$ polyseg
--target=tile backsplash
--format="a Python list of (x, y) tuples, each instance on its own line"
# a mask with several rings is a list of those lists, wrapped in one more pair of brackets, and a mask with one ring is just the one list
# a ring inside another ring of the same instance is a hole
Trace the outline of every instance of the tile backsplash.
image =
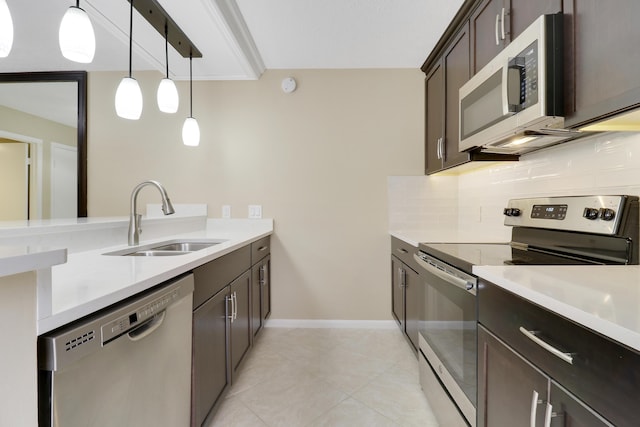
[(640, 133), (628, 133), (619, 132), (599, 134), (521, 156), (520, 161), (499, 163), (459, 175), (449, 176), (389, 177), (388, 183), (389, 203), (389, 230), (412, 230), (441, 236), (444, 227), (452, 240), (483, 241), (506, 241), (510, 239), (511, 229), (503, 225), (502, 210), (509, 199), (523, 197), (601, 194), (619, 194), (640, 195)]

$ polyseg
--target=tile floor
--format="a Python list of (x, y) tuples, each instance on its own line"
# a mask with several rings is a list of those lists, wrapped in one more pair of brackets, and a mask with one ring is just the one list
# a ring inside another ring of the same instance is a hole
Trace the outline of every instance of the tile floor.
[(258, 338), (236, 381), (208, 427), (308, 427), (407, 426), (438, 427), (437, 422), (419, 386), (417, 360), (399, 330), (343, 329), (298, 329), (266, 328)]

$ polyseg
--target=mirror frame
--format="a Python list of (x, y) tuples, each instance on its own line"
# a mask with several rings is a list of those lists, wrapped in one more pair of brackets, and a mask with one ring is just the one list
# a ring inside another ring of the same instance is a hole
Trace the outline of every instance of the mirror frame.
[(65, 71), (61, 72), (53, 71), (45, 71), (41, 72), (28, 72), (0, 73), (0, 84), (6, 83), (51, 82), (77, 82), (77, 105), (78, 109), (77, 126), (77, 151), (78, 155), (77, 192), (78, 196), (77, 207), (77, 217), (87, 217), (87, 92), (87, 71)]

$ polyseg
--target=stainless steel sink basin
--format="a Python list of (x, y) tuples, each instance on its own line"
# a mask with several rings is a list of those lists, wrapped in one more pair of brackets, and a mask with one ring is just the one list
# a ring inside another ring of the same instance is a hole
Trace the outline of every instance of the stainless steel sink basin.
[(141, 246), (133, 247), (103, 254), (111, 256), (142, 256), (146, 257), (157, 256), (171, 256), (184, 255), (216, 245), (224, 242), (227, 240), (211, 239), (177, 239)]

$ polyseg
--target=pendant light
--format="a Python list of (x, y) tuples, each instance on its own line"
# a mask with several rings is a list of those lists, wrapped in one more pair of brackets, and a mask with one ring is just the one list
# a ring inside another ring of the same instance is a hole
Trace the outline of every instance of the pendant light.
[(95, 54), (96, 42), (93, 27), (88, 15), (83, 9), (79, 7), (79, 0), (76, 0), (76, 6), (71, 6), (64, 15), (59, 28), (59, 45), (63, 56), (72, 61), (80, 63), (92, 63)]
[(124, 77), (121, 81), (117, 89), (115, 97), (115, 106), (117, 115), (122, 118), (133, 120), (137, 120), (140, 118), (143, 106), (143, 102), (142, 93), (138, 83), (132, 76), (132, 39), (133, 17), (133, 0), (130, 0), (130, 22), (129, 45), (129, 73), (128, 77)]
[(192, 87), (193, 82), (192, 73), (192, 55), (190, 52), (190, 116), (186, 118), (184, 124), (183, 123), (182, 136), (184, 145), (189, 146), (198, 146), (200, 141), (200, 131), (198, 123), (192, 114), (192, 102), (193, 98)]
[(175, 83), (169, 77), (168, 50), (168, 27), (165, 22), (165, 47), (166, 69), (166, 78), (161, 79), (157, 92), (157, 100), (159, 111), (166, 113), (176, 113), (179, 105), (179, 95)]
[(8, 56), (12, 48), (13, 40), (13, 24), (12, 19), (6, 0), (0, 0), (0, 59)]

